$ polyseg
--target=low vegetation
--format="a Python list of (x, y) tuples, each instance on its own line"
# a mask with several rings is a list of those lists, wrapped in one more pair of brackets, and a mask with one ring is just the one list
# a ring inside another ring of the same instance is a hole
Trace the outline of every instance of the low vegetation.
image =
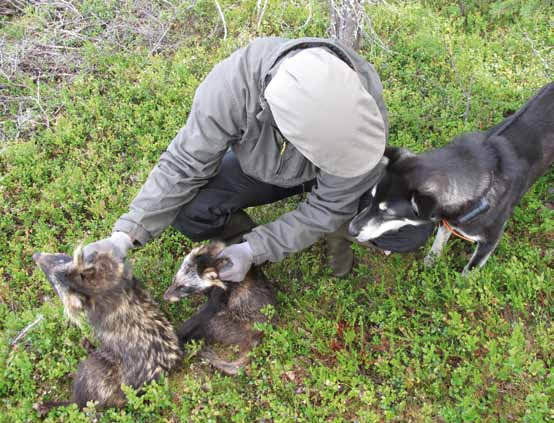
[[(44, 422), (207, 422), (554, 422), (554, 175), (552, 171), (537, 182), (519, 205), (495, 254), (483, 270), (464, 279), (459, 273), (471, 250), (462, 240), (451, 241), (444, 258), (432, 269), (423, 268), (424, 249), (414, 254), (384, 256), (382, 252), (356, 247), (357, 264), (350, 278), (334, 279), (325, 263), (324, 243), (265, 268), (278, 288), (277, 326), (259, 325), (265, 333), (264, 343), (255, 349), (247, 371), (232, 379), (221, 375), (194, 357), (201, 345), (189, 346), (181, 370), (148, 388), (143, 396), (127, 388), (128, 406), (96, 416), (93, 406), (81, 412), (74, 406), (52, 410)], [(79, 243), (106, 237), (118, 216), (123, 213), (172, 137), (185, 122), (196, 87), (214, 64), (256, 36), (326, 36), (329, 25), (326, 3), (309, 0), (218, 0), (225, 19), (226, 35), (214, 1), (105, 2), (100, 0), (54, 1), (13, 0), (0, 4), (0, 105), (0, 423), (41, 421), (32, 405), (38, 401), (68, 398), (72, 375), (86, 353), (81, 345), (82, 331), (66, 322), (59, 300), (31, 259), (33, 251), (71, 251)], [(550, 2), (514, 0), (449, 2), (441, 0), (370, 3), (366, 9), (372, 21), (360, 50), (381, 74), (390, 116), (390, 143), (419, 151), (443, 145), (462, 131), (488, 128), (521, 106), (537, 89), (553, 79), (554, 9)], [(171, 228), (158, 239), (130, 255), (137, 276), (143, 280), (174, 324), (188, 318), (202, 300), (186, 300), (170, 306), (161, 299), (191, 242)], [(299, 197), (249, 211), (258, 222), (268, 222), (296, 205)], [(40, 316), (44, 318), (13, 343), (20, 332)]]

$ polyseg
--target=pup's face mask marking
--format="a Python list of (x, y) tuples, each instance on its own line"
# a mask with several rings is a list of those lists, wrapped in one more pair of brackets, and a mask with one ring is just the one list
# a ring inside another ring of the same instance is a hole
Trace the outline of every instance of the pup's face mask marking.
[(224, 247), (223, 243), (212, 243), (212, 244), (195, 248), (186, 256), (173, 280), (172, 284), (167, 290), (164, 295), (164, 300), (172, 302), (175, 302), (184, 297), (191, 295), (196, 295), (204, 293), (213, 287), (218, 287), (224, 289), (228, 288), (219, 278), (219, 271), (228, 264), (228, 259), (224, 258), (218, 258), (217, 256)]

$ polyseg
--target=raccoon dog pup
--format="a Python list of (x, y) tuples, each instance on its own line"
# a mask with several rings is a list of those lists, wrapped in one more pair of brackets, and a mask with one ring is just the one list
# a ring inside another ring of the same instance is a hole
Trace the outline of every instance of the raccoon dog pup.
[(260, 311), (264, 306), (275, 304), (275, 294), (271, 285), (259, 267), (253, 265), (242, 282), (227, 282), (219, 279), (219, 271), (228, 263), (228, 259), (217, 257), (225, 245), (219, 242), (213, 242), (208, 245), (195, 248), (186, 256), (171, 285), (163, 296), (166, 301), (175, 302), (188, 295), (207, 294), (208, 300), (191, 318), (184, 322), (177, 332), (180, 341), (184, 343), (194, 339), (204, 339), (208, 344), (239, 345), (239, 358), (234, 361), (226, 361), (220, 358), (210, 348), (204, 348), (199, 355), (206, 359), (219, 370), (228, 375), (235, 375), (248, 360), (247, 353), (260, 342), (261, 334), (253, 328), (254, 323), (267, 321), (266, 316)]
[(53, 407), (75, 403), (81, 408), (85, 407), (88, 401), (96, 402), (98, 410), (110, 407), (122, 407), (127, 401), (121, 387), (122, 383), (137, 389), (144, 384), (158, 378), (163, 373), (167, 373), (179, 363), (182, 356), (176, 333), (157, 305), (141, 286), (140, 282), (132, 276), (130, 267), (110, 253), (100, 252), (85, 260), (82, 250), (78, 247), (73, 258), (65, 254), (34, 253), (33, 258), (45, 274), (61, 300), (70, 319), (78, 322), (81, 315), (87, 318), (100, 344), (80, 365), (74, 381), (71, 401), (41, 403), (37, 408), (41, 414), (45, 414)]
[(477, 243), (476, 250), (464, 270), (465, 274), (473, 269), (482, 267), (495, 249), (503, 233), (506, 222), (523, 196), (540, 176), (546, 173), (554, 161), (554, 82), (544, 87), (519, 110), (500, 124), (488, 131), (463, 134), (445, 147), (415, 155), (407, 150), (388, 147), (385, 153), (390, 160), (385, 177), (372, 190), (372, 203), (352, 220), (349, 227), (350, 233), (362, 241), (375, 238), (386, 231), (397, 230), (406, 225), (416, 225), (428, 222), (442, 222), (431, 250), (425, 261), (428, 266), (438, 257), (452, 232), (466, 239)]

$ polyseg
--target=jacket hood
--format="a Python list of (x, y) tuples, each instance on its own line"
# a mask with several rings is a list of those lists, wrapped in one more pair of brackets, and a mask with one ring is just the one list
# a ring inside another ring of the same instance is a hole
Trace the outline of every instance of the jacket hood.
[(282, 44), (271, 57), (262, 70), (262, 77), (260, 83), (260, 101), (262, 108), (266, 109), (267, 103), (265, 96), (265, 90), (271, 79), (273, 72), (281, 60), (296, 50), (300, 50), (317, 47), (324, 48), (329, 50), (338, 57), (350, 67), (357, 72), (358, 70), (354, 62), (349, 56), (345, 48), (336, 41), (313, 37), (306, 37), (298, 39), (291, 40)]
[(281, 49), (281, 55), (277, 54), (273, 62), (273, 67), (280, 60), (279, 66), (271, 70), (271, 77), (264, 78), (264, 82), (269, 80), (263, 94), (266, 102), (280, 131), (305, 157), (322, 170), (333, 175), (343, 177), (355, 177), (370, 171), (382, 157), (386, 142), (385, 122), (375, 100), (364, 86), (351, 61), (346, 62), (333, 54), (335, 50), (341, 50), (336, 45), (332, 51), (328, 47), (330, 43), (319, 42), (326, 48), (318, 46), (305, 48), (291, 55), (291, 51), (308, 43), (296, 42), (290, 47)]

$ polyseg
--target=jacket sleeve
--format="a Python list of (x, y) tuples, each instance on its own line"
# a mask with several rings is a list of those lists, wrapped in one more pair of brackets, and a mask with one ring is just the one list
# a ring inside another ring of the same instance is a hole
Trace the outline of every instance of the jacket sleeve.
[(196, 91), (191, 110), (186, 123), (162, 155), (138, 194), (131, 203), (128, 213), (121, 216), (114, 226), (113, 230), (126, 232), (136, 244), (143, 245), (152, 238), (157, 236), (172, 223), (182, 206), (191, 201), (202, 186), (217, 173), (223, 156), (231, 143), (239, 139), (246, 120), (244, 107), (239, 107), (232, 94), (226, 77), (229, 73), (229, 58), (214, 67)]
[(344, 178), (331, 175), (320, 171), (317, 178), (317, 184), (307, 196), (305, 201), (301, 202), (295, 210), (285, 214), (273, 222), (254, 228), (252, 232), (244, 236), (253, 250), (254, 264), (260, 264), (266, 261), (278, 262), (291, 253), (300, 251), (316, 242), (323, 234), (333, 232), (350, 219), (357, 213), (360, 197), (377, 183), (386, 167), (387, 159), (383, 158), (371, 172), (355, 178)]

